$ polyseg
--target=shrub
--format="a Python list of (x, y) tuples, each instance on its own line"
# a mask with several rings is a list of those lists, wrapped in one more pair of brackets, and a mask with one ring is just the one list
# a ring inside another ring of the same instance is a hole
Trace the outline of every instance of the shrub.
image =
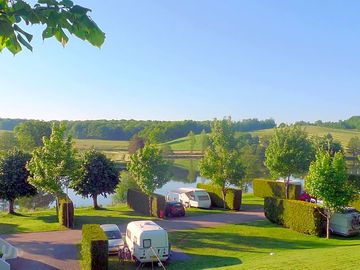
[[(267, 197), (272, 197), (276, 198), (285, 199), (286, 197), (285, 188), (285, 184), (282, 182), (273, 181), (269, 180), (261, 179), (254, 179), (253, 182), (253, 191), (255, 196), (264, 198)], [(289, 186), (289, 199), (296, 200), (300, 199), (301, 193), (301, 185), (291, 184)]]
[(98, 224), (85, 224), (82, 228), (81, 256), (81, 266), (82, 270), (108, 270), (108, 241), (107, 237), (104, 232)]
[(152, 194), (151, 197), (151, 214), (150, 212), (149, 201), (149, 196), (139, 190), (133, 189), (128, 189), (127, 198), (127, 205), (135, 211), (143, 214), (149, 216), (153, 216), (160, 217), (160, 210), (164, 210), (165, 208), (165, 197), (161, 195), (157, 194)]
[[(212, 205), (212, 206), (217, 207), (219, 207), (223, 208), (224, 202), (223, 204), (223, 199), (222, 192), (221, 188), (215, 186), (210, 184), (202, 184), (200, 183), (196, 185), (199, 188), (204, 189), (209, 193)], [(225, 199), (225, 204), (227, 209), (236, 210), (240, 210), (241, 206), (242, 194), (242, 190), (238, 189), (229, 188), (227, 191)]]
[(351, 203), (351, 206), (355, 208), (359, 211), (360, 211), (360, 194), (355, 201)]
[(266, 197), (264, 203), (264, 208), (265, 216), (272, 222), (302, 233), (320, 236), (324, 233), (324, 225), (326, 221), (324, 216), (321, 214), (322, 208), (317, 205), (312, 203), (295, 200), (291, 200), (281, 199)]
[(69, 228), (73, 228), (74, 226), (74, 209), (73, 202), (68, 198), (61, 198), (59, 201), (59, 208), (58, 215), (59, 223), (64, 226)]

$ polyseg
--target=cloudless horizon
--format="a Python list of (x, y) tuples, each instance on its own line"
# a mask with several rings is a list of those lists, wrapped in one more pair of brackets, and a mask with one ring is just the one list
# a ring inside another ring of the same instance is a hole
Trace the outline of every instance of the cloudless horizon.
[(1, 54), (0, 117), (51, 120), (71, 120), (100, 119), (207, 120), (231, 115), (234, 120), (253, 118), (265, 119), (272, 118), (278, 123), (301, 121), (338, 121), (360, 114), (360, 15), (360, 1), (247, 1), (225, 0), (144, 1), (118, 0), (96, 1), (74, 0), (75, 3), (92, 9), (91, 17), (108, 36), (101, 50), (72, 36), (65, 49), (54, 39), (41, 40), (41, 32), (45, 27), (25, 27), (29, 32), (34, 34), (33, 46), (34, 52), (24, 50), (14, 57), (7, 49)]

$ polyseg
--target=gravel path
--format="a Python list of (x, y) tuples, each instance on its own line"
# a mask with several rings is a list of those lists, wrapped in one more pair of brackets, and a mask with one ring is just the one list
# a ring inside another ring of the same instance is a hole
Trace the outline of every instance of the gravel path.
[[(2, 235), (1, 238), (5, 239), (19, 249), (19, 257), (9, 261), (12, 270), (80, 270), (78, 259), (78, 250), (76, 246), (81, 240), (81, 230), (68, 230), (63, 231), (36, 233), (24, 233), (9, 235)], [(222, 214), (214, 214), (195, 217), (191, 217), (175, 218), (167, 220), (160, 220), (156, 221), (160, 226), (169, 231), (193, 229), (204, 227), (211, 227), (229, 224), (236, 224), (250, 222), (264, 219), (263, 209), (256, 210), (258, 211), (234, 212), (230, 212)], [(124, 232), (127, 224), (119, 224), (120, 231)]]

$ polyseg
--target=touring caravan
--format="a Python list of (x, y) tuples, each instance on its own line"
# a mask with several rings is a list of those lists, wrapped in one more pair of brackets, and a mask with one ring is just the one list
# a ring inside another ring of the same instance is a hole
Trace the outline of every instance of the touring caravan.
[(212, 207), (211, 206), (211, 200), (209, 194), (205, 191), (207, 190), (196, 188), (178, 188), (180, 189), (173, 190), (168, 193), (166, 197), (167, 202), (168, 201), (176, 201), (180, 202), (186, 207), (208, 208)]
[(128, 223), (126, 231), (126, 243), (130, 251), (133, 258), (142, 263), (156, 261), (160, 261), (164, 262), (169, 258), (170, 254), (170, 248), (167, 231), (162, 228), (158, 225), (152, 221), (136, 221)]

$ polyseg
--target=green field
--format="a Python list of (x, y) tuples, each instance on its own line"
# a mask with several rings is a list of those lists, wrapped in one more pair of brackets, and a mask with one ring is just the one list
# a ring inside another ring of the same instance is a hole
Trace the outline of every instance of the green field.
[[(336, 140), (340, 141), (344, 148), (346, 148), (349, 141), (352, 137), (360, 137), (360, 131), (356, 130), (337, 129), (324, 127), (314, 126), (304, 126), (305, 129), (311, 137), (315, 135), (320, 136), (328, 135), (326, 134), (330, 133)], [(190, 147), (187, 137), (179, 138), (179, 139), (168, 142), (165, 144), (169, 144), (174, 151), (188, 151)], [(251, 132), (251, 134), (256, 135), (260, 137), (267, 136), (271, 136), (273, 133), (273, 129), (267, 129)], [(196, 139), (195, 150), (201, 150), (200, 143), (200, 135), (196, 135)]]
[[(25, 212), (20, 212), (15, 215), (9, 215), (5, 213), (0, 213), (0, 234), (31, 232), (54, 231), (67, 229), (61, 226), (58, 222), (55, 209), (50, 209), (45, 211)], [(118, 205), (120, 206), (108, 207), (102, 210), (95, 210), (89, 207), (79, 208), (75, 208), (75, 228), (80, 229), (83, 224), (102, 224), (106, 223), (117, 224), (125, 223), (139, 219), (145, 219), (149, 218), (140, 215), (129, 208), (125, 205)]]
[[(164, 143), (165, 144), (169, 145), (173, 151), (190, 151), (190, 143), (187, 137), (182, 137), (184, 138), (181, 138)], [(201, 145), (200, 134), (196, 135), (195, 136), (195, 140), (194, 151), (201, 151)]]
[[(169, 234), (172, 245), (188, 255), (190, 259), (182, 262), (178, 261), (172, 262), (166, 265), (166, 269), (180, 269), (184, 270), (201, 269), (215, 269), (219, 270), (230, 269), (274, 269), (279, 270), (284, 269), (307, 269), (311, 270), (348, 269), (359, 269), (360, 253), (360, 236), (350, 238), (334, 237), (330, 240), (302, 234), (278, 226), (266, 221), (260, 221), (245, 224), (233, 225), (174, 232)], [(110, 270), (119, 269), (117, 258), (111, 257), (110, 264)], [(132, 263), (121, 269), (136, 269)]]

